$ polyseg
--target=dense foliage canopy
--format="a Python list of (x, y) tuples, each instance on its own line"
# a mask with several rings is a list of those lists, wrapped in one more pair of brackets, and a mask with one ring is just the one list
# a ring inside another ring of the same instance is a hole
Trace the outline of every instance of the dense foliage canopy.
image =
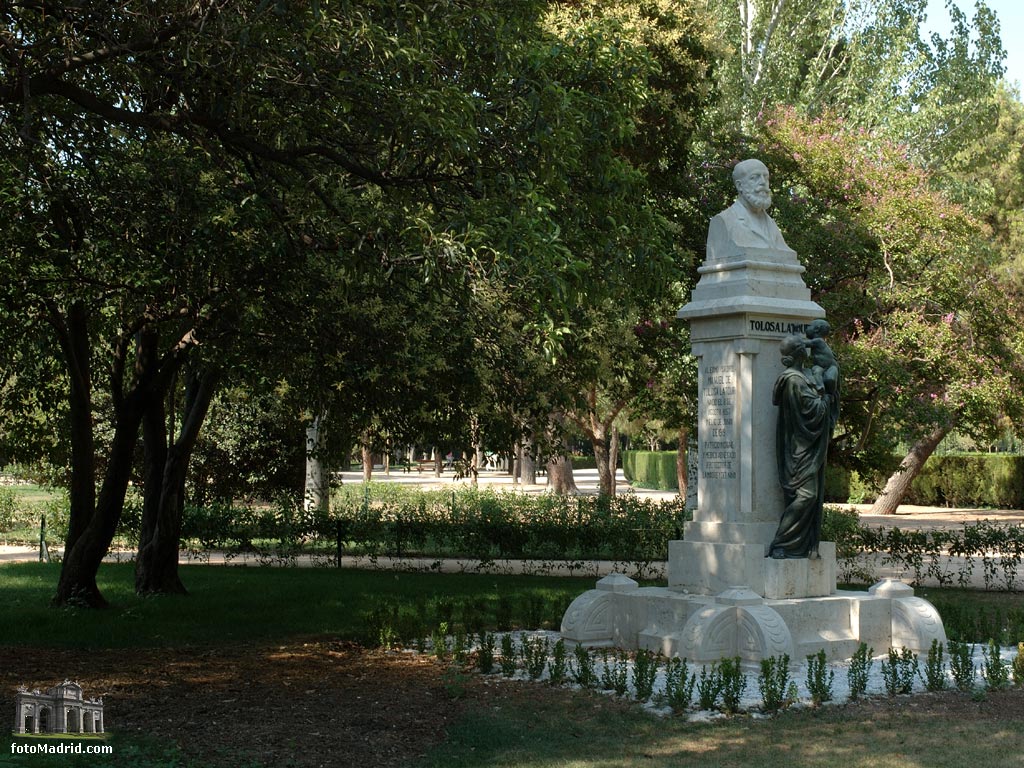
[[(589, 441), (609, 493), (617, 427), (654, 421), (682, 439), (691, 425), (695, 369), (673, 314), (692, 284), (709, 218), (733, 197), (728, 170), (745, 155), (761, 155), (772, 167), (779, 222), (808, 267), (809, 285), (834, 320), (849, 385), (838, 455), (855, 467), (875, 464), (901, 440), (912, 443), (954, 429), (983, 439), (1020, 418), (1021, 348), (1014, 298), (1021, 293), (1003, 266), (1020, 257), (1020, 101), (998, 83), (1002, 54), (997, 21), (982, 3), (972, 21), (955, 11), (949, 37), (921, 39), (923, 0), (686, 2), (442, 0), (428, 5), (367, 0), (204, 0), (43, 2), (15, 0), (0, 7), (0, 248), (0, 329), (8, 352), (2, 364), (3, 450), (9, 459), (45, 461), (70, 488), (72, 513), (58, 601), (102, 605), (94, 575), (116, 529), (129, 481), (141, 480), (146, 496), (137, 579), (139, 591), (177, 591), (176, 548), (184, 498), (240, 493), (246, 482), (269, 494), (296, 474), (252, 471), (271, 456), (297, 456), (279, 441), (313, 419), (325, 426), (324, 456), (345, 454), (355, 441), (382, 449), (411, 444), (454, 450), (528, 443), (544, 457), (562, 454), (571, 433)], [(210, 482), (211, 474), (234, 471), (238, 482)]]

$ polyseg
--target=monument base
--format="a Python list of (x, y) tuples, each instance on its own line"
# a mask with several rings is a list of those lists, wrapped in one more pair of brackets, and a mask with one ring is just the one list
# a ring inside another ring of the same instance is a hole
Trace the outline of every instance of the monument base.
[[(721, 563), (724, 572), (754, 574), (765, 595), (747, 586), (729, 586), (715, 594), (691, 592), (675, 587), (642, 587), (622, 573), (611, 574), (572, 602), (562, 619), (562, 638), (587, 645), (653, 650), (701, 664), (714, 663), (723, 658), (738, 656), (746, 663), (758, 663), (761, 659), (785, 654), (795, 660), (822, 650), (829, 659), (850, 658), (862, 642), (878, 653), (903, 646), (919, 653), (927, 652), (933, 641), (947, 642), (939, 613), (930, 602), (914, 596), (912, 588), (901, 582), (886, 579), (863, 593), (835, 590), (835, 545), (823, 546), (820, 560), (773, 560), (764, 556), (762, 545), (714, 544), (699, 544), (708, 573)], [(670, 560), (670, 579), (681, 583), (686, 571), (677, 571)], [(687, 554), (682, 542), (671, 542), (677, 559)], [(829, 577), (831, 587), (822, 595), (807, 594), (820, 591)], [(759, 563), (747, 549), (752, 547), (762, 551)], [(739, 561), (741, 570), (731, 570)]]
[(836, 577), (836, 550), (833, 542), (820, 542), (818, 558), (778, 560), (766, 557), (768, 544), (742, 542), (770, 541), (776, 527), (753, 524), (703, 524), (687, 523), (685, 540), (669, 541), (668, 586), (673, 590), (706, 595), (716, 595), (737, 584), (742, 584), (760, 596), (770, 599), (821, 597), (835, 593)]

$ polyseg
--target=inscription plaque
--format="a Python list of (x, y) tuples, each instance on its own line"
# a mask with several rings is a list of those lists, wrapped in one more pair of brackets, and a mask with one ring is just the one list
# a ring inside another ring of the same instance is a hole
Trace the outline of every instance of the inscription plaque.
[(704, 420), (699, 434), (700, 438), (699, 453), (702, 479), (736, 479), (736, 454), (735, 439), (736, 367), (732, 365), (710, 365), (703, 373), (702, 391)]

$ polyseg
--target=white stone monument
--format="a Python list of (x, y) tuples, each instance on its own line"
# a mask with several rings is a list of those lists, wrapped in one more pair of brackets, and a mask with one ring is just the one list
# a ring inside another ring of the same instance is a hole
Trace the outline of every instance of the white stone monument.
[(749, 662), (786, 654), (795, 659), (824, 649), (830, 658), (848, 658), (863, 641), (880, 652), (892, 646), (927, 651), (933, 639), (946, 640), (937, 611), (904, 583), (885, 581), (867, 593), (837, 592), (835, 544), (821, 541), (818, 558), (774, 559), (767, 556), (784, 508), (775, 452), (777, 409), (772, 402), (772, 390), (783, 369), (778, 345), (787, 335), (802, 334), (809, 322), (825, 315), (802, 280), (804, 269), (769, 215), (768, 171), (760, 161), (748, 160), (738, 165), (733, 175), (740, 195), (735, 204), (712, 219), (700, 279), (679, 317), (690, 321), (693, 354), (698, 358), (698, 446), (697, 509), (681, 540), (669, 542), (668, 587), (642, 588), (621, 573), (607, 577), (574, 601), (563, 618), (562, 633), (567, 639), (590, 644), (652, 649), (702, 663), (736, 655)]

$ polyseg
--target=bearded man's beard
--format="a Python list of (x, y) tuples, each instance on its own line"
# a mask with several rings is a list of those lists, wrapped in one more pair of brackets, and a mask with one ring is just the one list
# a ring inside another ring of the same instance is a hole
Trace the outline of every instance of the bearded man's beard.
[(771, 207), (772, 199), (770, 191), (761, 192), (752, 190), (745, 192), (745, 196), (748, 202), (758, 209), (766, 211)]

